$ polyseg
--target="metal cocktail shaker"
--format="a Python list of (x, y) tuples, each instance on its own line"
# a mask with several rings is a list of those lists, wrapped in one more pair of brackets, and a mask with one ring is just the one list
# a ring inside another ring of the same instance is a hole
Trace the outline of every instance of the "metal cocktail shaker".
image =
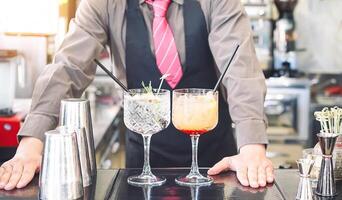
[(60, 117), (59, 121), (60, 126), (73, 127), (81, 128), (85, 128), (87, 140), (88, 152), (88, 158), (90, 162), (91, 175), (93, 180), (97, 179), (96, 178), (96, 167), (95, 148), (93, 136), (92, 120), (91, 116), (90, 107), (89, 101), (84, 99), (78, 99), (73, 98), (67, 99), (61, 101)]
[(334, 174), (333, 165), (333, 161), (332, 157), (334, 148), (338, 135), (337, 134), (323, 133), (319, 133), (321, 134), (317, 134), (319, 141), (320, 147), (323, 155), (323, 159), (322, 159), (320, 172), (316, 190), (315, 193), (320, 196), (328, 197), (335, 196), (336, 194), (336, 188)]
[(57, 129), (62, 133), (76, 134), (78, 150), (79, 154), (81, 168), (82, 176), (83, 187), (86, 187), (92, 184), (91, 171), (90, 166), (90, 162), (88, 158), (89, 152), (88, 154), (88, 150), (87, 141), (85, 128), (81, 128), (71, 127), (62, 126)]
[(42, 165), (39, 180), (40, 191), (39, 192), (39, 199), (50, 200), (57, 200), (78, 199), (83, 196), (83, 187), (81, 169), (80, 162), (77, 145), (77, 141), (75, 133), (63, 133), (57, 130), (53, 130), (45, 133), (45, 138), (44, 151)]

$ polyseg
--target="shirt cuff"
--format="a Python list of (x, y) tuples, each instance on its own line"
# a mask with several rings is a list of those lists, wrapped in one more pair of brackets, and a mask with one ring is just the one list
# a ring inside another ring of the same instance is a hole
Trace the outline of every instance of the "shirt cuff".
[(268, 139), (266, 133), (266, 127), (267, 127), (265, 122), (261, 120), (248, 120), (240, 122), (236, 125), (236, 135), (237, 145), (238, 149), (239, 149), (245, 145), (252, 144), (263, 144), (267, 145), (268, 143)]
[(44, 133), (55, 128), (57, 125), (57, 120), (53, 117), (41, 114), (30, 114), (26, 117), (25, 121), (18, 134), (18, 140), (20, 141), (22, 137), (27, 136), (36, 137), (34, 138), (40, 139), (44, 143), (45, 137)]

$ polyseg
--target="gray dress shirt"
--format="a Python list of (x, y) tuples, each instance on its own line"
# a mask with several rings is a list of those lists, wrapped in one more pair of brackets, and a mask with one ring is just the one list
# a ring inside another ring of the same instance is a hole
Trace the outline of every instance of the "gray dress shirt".
[[(37, 80), (32, 99), (31, 111), (27, 117), (23, 126), (20, 131), (19, 136), (32, 136), (44, 140), (44, 132), (57, 127), (60, 102), (63, 98), (79, 97), (94, 78), (96, 66), (93, 60), (103, 50), (106, 45), (110, 47), (113, 63), (115, 67), (114, 74), (126, 84), (125, 58), (126, 17), (125, 19), (126, 0), (82, 0), (75, 17), (70, 24), (70, 29), (56, 54), (52, 64), (47, 65)], [(217, 68), (218, 74), (224, 71), (225, 65), (232, 54), (236, 45), (241, 44), (240, 48), (223, 81), (224, 92), (228, 101), (230, 114), (236, 128), (237, 144), (239, 148), (247, 144), (267, 144), (266, 127), (266, 121), (263, 106), (266, 90), (265, 79), (257, 60), (253, 43), (252, 34), (248, 18), (239, 0), (197, 0), (200, 4), (206, 19), (209, 36), (208, 40)], [(182, 65), (185, 63), (185, 43), (183, 13), (182, 3), (187, 0), (173, 0), (168, 10), (167, 18), (173, 32)], [(152, 28), (153, 10), (151, 6), (147, 4), (143, 0), (139, 0), (142, 13), (148, 29), (151, 48), (153, 50)]]

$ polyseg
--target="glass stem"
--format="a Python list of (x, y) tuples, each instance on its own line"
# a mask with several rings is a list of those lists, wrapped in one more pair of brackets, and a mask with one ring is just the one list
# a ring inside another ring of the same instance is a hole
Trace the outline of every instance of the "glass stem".
[(191, 135), (192, 147), (192, 162), (190, 174), (201, 174), (199, 173), (198, 164), (198, 143), (200, 135)]
[(150, 175), (152, 174), (151, 171), (149, 155), (150, 153), (150, 145), (151, 135), (147, 134), (149, 135), (143, 135), (144, 151), (144, 161), (143, 170), (142, 174), (145, 175)]

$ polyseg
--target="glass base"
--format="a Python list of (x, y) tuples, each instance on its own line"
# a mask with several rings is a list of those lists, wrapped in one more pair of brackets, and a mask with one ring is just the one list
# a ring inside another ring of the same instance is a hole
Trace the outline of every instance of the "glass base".
[(142, 175), (135, 176), (131, 176), (127, 178), (128, 183), (134, 186), (159, 186), (165, 183), (166, 182), (166, 178), (162, 177), (157, 177), (152, 174), (150, 175), (140, 174)]
[(214, 181), (210, 178), (204, 177), (203, 175), (199, 174), (188, 174), (187, 176), (179, 177), (175, 179), (175, 182), (180, 185), (185, 186), (209, 186)]

